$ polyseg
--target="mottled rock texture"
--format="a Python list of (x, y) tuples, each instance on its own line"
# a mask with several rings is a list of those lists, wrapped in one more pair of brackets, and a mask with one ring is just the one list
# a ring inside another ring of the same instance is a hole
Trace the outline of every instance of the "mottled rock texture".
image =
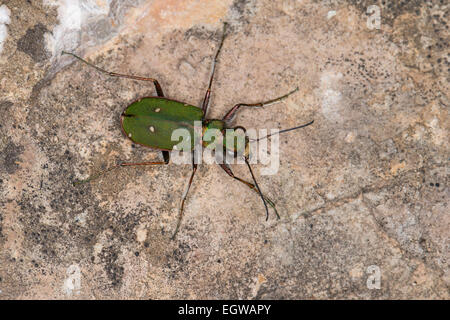
[[(169, 240), (176, 224), (179, 201), (191, 170), (189, 165), (121, 169), (92, 182), (74, 188), (72, 180), (84, 178), (120, 160), (149, 160), (162, 158), (158, 153), (131, 143), (120, 131), (119, 113), (133, 100), (155, 94), (152, 84), (108, 77), (68, 57), (53, 52), (46, 42), (59, 23), (58, 8), (39, 1), (11, 0), (2, 2), (11, 10), (11, 20), (0, 63), (0, 299), (129, 299), (203, 298), (298, 299), (449, 298), (449, 114), (448, 2), (444, 1), (296, 1), (188, 0), (123, 1), (129, 5), (89, 24), (80, 33), (74, 51), (106, 70), (157, 77), (168, 97), (200, 106), (207, 85), (212, 59), (220, 39), (223, 20), (231, 25), (218, 64), (209, 117), (221, 117), (234, 103), (266, 100), (285, 93), (298, 86), (300, 91), (283, 102), (263, 109), (242, 111), (234, 123), (253, 128), (286, 128), (315, 119), (314, 126), (280, 136), (280, 167), (277, 175), (259, 175), (260, 164), (254, 168), (262, 190), (277, 203), (282, 220), (272, 217), (266, 222), (262, 201), (245, 186), (231, 179), (217, 166), (201, 165), (189, 194), (182, 227), (176, 241)], [(381, 14), (380, 28), (368, 28), (368, 6), (378, 3)], [(380, 289), (370, 286), (373, 267), (381, 273)], [(245, 166), (235, 166), (236, 173), (249, 179)]]

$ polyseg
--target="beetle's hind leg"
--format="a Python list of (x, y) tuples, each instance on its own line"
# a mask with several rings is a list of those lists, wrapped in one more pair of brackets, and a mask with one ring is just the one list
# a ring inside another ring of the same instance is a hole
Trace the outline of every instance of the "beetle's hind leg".
[(139, 166), (160, 165), (165, 165), (169, 164), (170, 158), (170, 153), (167, 151), (162, 151), (164, 161), (158, 161), (136, 162), (119, 162), (118, 164), (106, 169), (99, 172), (95, 174), (84, 180), (74, 181), (73, 184), (74, 186), (86, 183), (96, 179), (113, 170), (118, 169), (122, 167)]
[(149, 81), (153, 82), (158, 96), (160, 97), (164, 97), (164, 95), (161, 87), (159, 83), (156, 79), (152, 78), (138, 76), (132, 75), (121, 74), (113, 72), (110, 72), (99, 67), (70, 52), (62, 51), (61, 55), (65, 54), (70, 55), (89, 66), (94, 68), (98, 71), (113, 77), (119, 77), (143, 81)]
[(263, 102), (248, 104), (241, 103), (237, 104), (226, 113), (222, 120), (229, 123), (230, 122), (234, 119), (238, 110), (242, 107), (249, 107), (258, 108), (270, 105), (278, 102), (281, 101), (297, 91), (298, 91), (298, 87), (292, 91), (282, 96)]

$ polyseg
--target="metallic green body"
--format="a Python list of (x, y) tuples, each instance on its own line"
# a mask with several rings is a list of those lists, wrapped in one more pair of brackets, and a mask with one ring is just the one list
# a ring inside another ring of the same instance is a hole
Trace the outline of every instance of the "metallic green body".
[[(121, 118), (122, 128), (126, 136), (136, 143), (152, 148), (171, 151), (180, 141), (172, 141), (172, 132), (177, 129), (185, 129), (189, 131), (191, 137), (194, 137), (194, 121), (202, 122), (203, 114), (202, 110), (194, 106), (165, 98), (159, 97), (147, 97), (139, 100), (128, 106), (124, 111)], [(195, 142), (191, 139), (193, 148)]]
[[(145, 97), (129, 105), (122, 114), (121, 121), (123, 131), (125, 135), (135, 143), (156, 149), (171, 151), (182, 140), (172, 141), (172, 133), (177, 129), (185, 129), (189, 131), (192, 151), (194, 147), (194, 131), (195, 121), (202, 125), (201, 136), (208, 135), (208, 130), (219, 130), (223, 135), (223, 139), (208, 141), (202, 141), (204, 147), (215, 148), (217, 143), (222, 146), (227, 150), (225, 135), (226, 126), (224, 121), (215, 119), (209, 120), (203, 120), (203, 113), (201, 109), (191, 105), (161, 97)], [(228, 149), (234, 153), (238, 147), (234, 140), (232, 144)]]

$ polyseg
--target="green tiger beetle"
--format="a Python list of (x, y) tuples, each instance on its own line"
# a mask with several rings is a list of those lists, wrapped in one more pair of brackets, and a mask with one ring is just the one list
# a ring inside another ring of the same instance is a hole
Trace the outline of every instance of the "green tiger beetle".
[[(203, 136), (209, 130), (218, 130), (222, 133), (226, 130), (246, 130), (242, 127), (229, 127), (236, 114), (242, 107), (259, 108), (278, 102), (286, 98), (298, 90), (298, 88), (280, 97), (263, 102), (249, 104), (245, 103), (238, 103), (229, 110), (222, 119), (205, 119), (208, 109), (214, 75), (217, 61), (225, 39), (227, 23), (224, 23), (222, 37), (212, 64), (212, 70), (208, 87), (201, 108), (171, 99), (165, 98), (162, 88), (156, 79), (131, 75), (121, 74), (107, 71), (91, 63), (72, 53), (63, 51), (62, 54), (70, 55), (100, 72), (111, 76), (153, 82), (158, 96), (145, 97), (134, 102), (125, 108), (121, 115), (121, 125), (123, 133), (133, 142), (156, 150), (161, 150), (164, 161), (140, 162), (120, 162), (116, 165), (91, 176), (87, 179), (73, 182), (77, 185), (91, 181), (110, 171), (121, 167), (159, 165), (168, 165), (170, 158), (170, 152), (176, 149), (177, 141), (172, 141), (171, 135), (174, 130), (184, 128), (193, 136), (194, 132), (194, 121), (201, 121)], [(228, 152), (232, 152), (235, 157), (243, 157), (254, 183), (235, 176), (228, 163), (219, 164), (222, 169), (231, 177), (247, 186), (259, 195), (264, 205), (267, 221), (269, 214), (267, 204), (272, 207), (278, 219), (280, 218), (273, 201), (263, 194), (256, 180), (249, 162), (249, 146), (250, 140), (246, 136), (243, 150), (238, 150), (235, 143), (228, 147), (224, 139), (222, 147)], [(198, 165), (194, 160), (194, 151), (191, 151), (192, 157), (192, 170), (187, 187), (181, 199), (179, 207), (179, 215), (176, 228), (171, 239), (175, 239), (180, 227), (184, 211), (185, 202)], [(277, 134), (305, 127), (311, 125), (314, 121), (292, 128), (281, 130), (274, 134)], [(210, 143), (202, 140), (201, 145), (206, 146)], [(258, 140), (267, 138), (272, 135), (268, 135)]]

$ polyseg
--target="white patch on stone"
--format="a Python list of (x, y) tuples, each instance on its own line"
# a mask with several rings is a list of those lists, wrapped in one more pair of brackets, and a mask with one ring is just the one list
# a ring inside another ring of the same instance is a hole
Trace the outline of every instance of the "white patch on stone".
[(155, 109), (155, 112), (160, 112), (160, 110), (162, 109), (159, 108)]
[(98, 242), (94, 245), (94, 255), (97, 256), (102, 251), (103, 247), (102, 243)]
[(44, 5), (57, 7), (59, 24), (54, 27), (52, 31), (44, 35), (46, 44), (48, 51), (52, 53), (52, 60), (59, 57), (63, 50), (71, 52), (78, 48), (80, 44), (82, 31), (90, 30), (94, 28), (94, 21), (100, 22), (107, 18), (110, 11), (110, 6), (111, 0), (44, 0)]
[(356, 132), (352, 131), (348, 133), (345, 138), (345, 142), (349, 143), (353, 143), (354, 142), (357, 135)]
[(330, 10), (329, 12), (328, 10), (327, 19), (330, 19), (336, 15), (336, 11), (334, 10)]
[(51, 6), (58, 6), (58, 14), (59, 24), (53, 29), (52, 33), (46, 33), (45, 36), (46, 45), (49, 52), (51, 52), (53, 57), (57, 56), (62, 50), (72, 51), (77, 47), (80, 41), (80, 32), (83, 19), (81, 6), (79, 0), (45, 0), (43, 4)]
[(155, 132), (155, 128), (152, 126), (150, 126), (149, 129), (152, 133)]
[(83, 212), (76, 216), (75, 218), (75, 222), (77, 222), (82, 225), (84, 226), (86, 221), (87, 212), (85, 211), (83, 211)]
[(11, 12), (7, 6), (5, 5), (1, 5), (0, 8), (0, 53), (2, 52), (4, 43), (6, 40), (8, 33), (6, 24), (10, 24), (10, 16)]
[(68, 276), (64, 281), (63, 288), (63, 292), (68, 296), (76, 295), (80, 294), (81, 284), (81, 274), (80, 267), (76, 264), (72, 264), (74, 265), (69, 266), (66, 272)]
[(322, 112), (325, 117), (326, 118), (331, 121), (341, 121), (342, 117), (340, 113), (342, 96), (341, 92), (337, 90), (339, 84), (339, 80), (344, 76), (340, 73), (335, 74), (331, 72), (324, 72), (321, 77), (321, 89), (322, 103)]
[(136, 237), (138, 242), (144, 242), (146, 240), (147, 236), (147, 227), (146, 229), (145, 225), (140, 225), (136, 232)]
[(191, 78), (195, 75), (195, 68), (188, 62), (184, 60), (184, 61), (181, 62), (179, 66), (179, 71), (186, 77), (190, 79)]

